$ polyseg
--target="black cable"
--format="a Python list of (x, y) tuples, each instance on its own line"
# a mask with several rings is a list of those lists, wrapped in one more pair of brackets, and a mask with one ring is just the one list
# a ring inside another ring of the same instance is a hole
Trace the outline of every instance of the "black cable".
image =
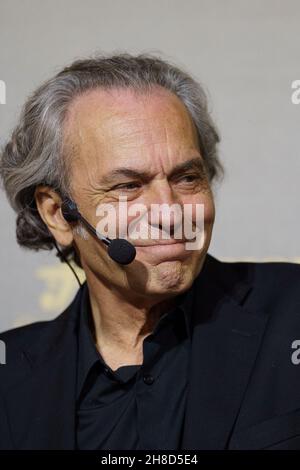
[(53, 237), (53, 242), (57, 250), (57, 256), (61, 257), (67, 264), (75, 276), (80, 287), (82, 287), (82, 285), (76, 272), (67, 259), (63, 253), (59, 248), (57, 244), (55, 239)]

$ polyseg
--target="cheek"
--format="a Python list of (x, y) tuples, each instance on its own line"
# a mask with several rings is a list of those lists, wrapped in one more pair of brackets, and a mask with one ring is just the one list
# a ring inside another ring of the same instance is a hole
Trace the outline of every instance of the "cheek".
[(202, 195), (198, 196), (188, 200), (184, 201), (183, 208), (184, 206), (184, 212), (187, 218), (192, 219), (193, 225), (203, 228), (206, 230), (210, 228), (213, 225), (215, 217), (215, 209), (214, 202), (212, 196), (208, 195), (204, 197)]
[(212, 225), (213, 225), (215, 218), (215, 207), (214, 202), (212, 197), (208, 197), (204, 203), (204, 221), (207, 226)]
[(97, 212), (98, 219), (97, 226), (97, 230), (101, 233), (111, 238), (117, 238), (115, 237), (126, 238), (128, 235), (130, 230), (133, 230), (135, 226), (139, 226), (141, 223), (143, 227), (148, 226), (148, 214), (147, 207), (141, 204), (126, 202), (122, 201), (117, 204), (111, 204), (111, 203), (99, 205)]

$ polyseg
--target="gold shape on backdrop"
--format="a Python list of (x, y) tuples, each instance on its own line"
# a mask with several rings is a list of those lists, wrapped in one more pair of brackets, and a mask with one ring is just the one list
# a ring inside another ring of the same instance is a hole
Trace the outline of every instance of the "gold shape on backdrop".
[[(12, 327), (17, 327), (37, 321), (41, 321), (51, 319), (56, 314), (60, 314), (68, 305), (72, 300), (79, 286), (74, 276), (67, 265), (61, 262), (60, 264), (46, 265), (39, 268), (35, 271), (35, 277), (43, 283), (44, 287), (41, 291), (38, 297), (39, 313), (32, 314), (24, 313), (19, 315), (14, 319)], [(85, 282), (85, 272), (72, 264), (81, 283)]]

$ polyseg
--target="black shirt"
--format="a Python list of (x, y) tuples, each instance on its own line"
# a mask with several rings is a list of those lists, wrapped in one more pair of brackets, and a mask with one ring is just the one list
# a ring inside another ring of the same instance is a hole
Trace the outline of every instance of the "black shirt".
[(143, 364), (123, 366), (114, 371), (107, 365), (95, 346), (91, 332), (92, 324), (92, 316), (87, 284), (84, 285), (82, 297), (78, 337), (77, 412), (77, 449), (106, 450), (175, 450), (180, 449), (188, 382), (188, 370), (192, 331), (192, 316), (193, 288), (178, 296), (178, 305), (161, 316), (152, 333), (145, 338), (143, 344)]

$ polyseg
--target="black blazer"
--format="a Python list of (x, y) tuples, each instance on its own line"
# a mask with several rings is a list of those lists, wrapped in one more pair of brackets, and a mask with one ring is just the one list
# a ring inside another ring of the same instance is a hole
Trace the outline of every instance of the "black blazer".
[[(236, 449), (300, 449), (300, 366), (292, 362), (292, 343), (300, 337), (300, 264), (272, 262), (265, 263), (222, 262), (207, 254), (203, 268), (196, 280), (196, 300), (193, 314), (195, 319), (189, 376), (190, 380), (183, 435), (183, 449), (191, 450)], [(40, 322), (5, 332), (0, 337), (7, 345), (7, 365), (0, 365), (0, 449), (75, 449), (75, 391), (77, 352), (76, 329), (81, 289), (73, 301), (63, 313), (52, 321)]]

